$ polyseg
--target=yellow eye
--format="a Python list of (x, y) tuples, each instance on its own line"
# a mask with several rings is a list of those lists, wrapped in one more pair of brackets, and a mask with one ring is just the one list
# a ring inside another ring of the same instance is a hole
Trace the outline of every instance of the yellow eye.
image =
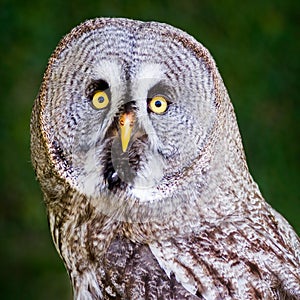
[(168, 104), (167, 100), (164, 97), (160, 96), (155, 96), (150, 100), (149, 104), (148, 104), (151, 111), (157, 114), (161, 114), (165, 112), (167, 110)]
[(95, 109), (102, 109), (106, 107), (109, 103), (109, 98), (106, 92), (102, 91), (96, 91), (94, 95), (93, 96), (92, 101), (92, 105), (93, 105)]

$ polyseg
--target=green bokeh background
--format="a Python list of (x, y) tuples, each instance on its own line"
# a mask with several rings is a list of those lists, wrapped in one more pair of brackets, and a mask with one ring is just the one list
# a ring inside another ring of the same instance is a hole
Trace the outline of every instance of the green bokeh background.
[(37, 93), (48, 58), (62, 36), (73, 27), (86, 19), (101, 16), (119, 16), (145, 20), (154, 20), (169, 23), (190, 33), (205, 45), (213, 54), (230, 94), (235, 107), (251, 172), (269, 203), (285, 216), (299, 233), (300, 229), (299, 168), (299, 73), (300, 35), (299, 37), (300, 1), (257, 0), (247, 1), (159, 1), (155, 0), (135, 1), (40, 0), (36, 1), (0, 0), (0, 127), (1, 157), (0, 180), (1, 195), (0, 210), (0, 236), (1, 240), (0, 255), (1, 262), (0, 281), (0, 299), (71, 299), (71, 293), (68, 278), (61, 262), (53, 247), (47, 225), (46, 216), (41, 194), (30, 163), (29, 134), (29, 123), (32, 104)]

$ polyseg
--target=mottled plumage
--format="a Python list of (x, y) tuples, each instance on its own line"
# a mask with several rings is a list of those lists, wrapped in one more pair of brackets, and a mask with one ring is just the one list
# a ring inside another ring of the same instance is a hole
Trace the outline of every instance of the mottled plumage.
[(248, 170), (233, 108), (214, 61), (208, 51), (192, 37), (180, 30), (165, 24), (119, 19), (99, 18), (81, 24), (64, 37), (50, 58), (40, 91), (34, 105), (31, 123), (32, 161), (45, 198), (53, 241), (70, 275), (76, 299), (300, 299), (300, 242), (296, 234), (286, 220), (266, 203)]

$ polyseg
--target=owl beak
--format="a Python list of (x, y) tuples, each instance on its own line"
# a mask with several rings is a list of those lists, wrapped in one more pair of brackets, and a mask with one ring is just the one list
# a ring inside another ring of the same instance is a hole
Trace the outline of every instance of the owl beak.
[(130, 113), (124, 113), (120, 116), (119, 120), (120, 132), (122, 148), (123, 153), (124, 152), (126, 152), (130, 139), (132, 130), (135, 120), (135, 114), (132, 112), (128, 112)]

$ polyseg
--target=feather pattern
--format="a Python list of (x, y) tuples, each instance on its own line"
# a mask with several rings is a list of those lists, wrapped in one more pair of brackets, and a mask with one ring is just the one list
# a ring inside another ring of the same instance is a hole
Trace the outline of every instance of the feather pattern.
[[(167, 24), (120, 19), (101, 18), (87, 21), (75, 28), (63, 38), (50, 58), (39, 93), (33, 108), (31, 123), (31, 140), (32, 162), (43, 192), (53, 241), (68, 271), (74, 292), (74, 299), (266, 299), (300, 299), (300, 244), (299, 237), (285, 219), (265, 202), (248, 169), (234, 111), (224, 84), (213, 59), (206, 48), (186, 33)], [(120, 119), (127, 114), (132, 116), (132, 133), (126, 152), (121, 147)], [(93, 96), (100, 91), (107, 97), (107, 103), (100, 109), (93, 107)], [(154, 103), (159, 110), (165, 102), (165, 110), (156, 111), (148, 104), (156, 97)]]

